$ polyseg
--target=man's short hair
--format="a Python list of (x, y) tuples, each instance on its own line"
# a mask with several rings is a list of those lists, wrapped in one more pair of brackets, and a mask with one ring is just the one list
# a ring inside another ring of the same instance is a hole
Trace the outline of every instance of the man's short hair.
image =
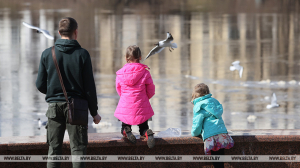
[(77, 24), (76, 20), (70, 17), (64, 17), (66, 18), (62, 18), (59, 23), (59, 31), (61, 35), (62, 36), (66, 36), (70, 38), (72, 37), (72, 35), (77, 28), (78, 28), (78, 24)]

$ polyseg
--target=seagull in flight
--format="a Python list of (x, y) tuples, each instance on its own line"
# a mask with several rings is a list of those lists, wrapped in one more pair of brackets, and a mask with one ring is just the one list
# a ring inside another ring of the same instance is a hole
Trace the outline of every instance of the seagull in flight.
[(160, 40), (157, 44), (153, 44), (157, 46), (153, 48), (146, 57), (143, 61), (143, 62), (148, 58), (151, 56), (160, 52), (166, 47), (169, 47), (169, 51), (172, 52), (173, 49), (174, 51), (174, 48), (177, 48), (177, 44), (175, 43), (170, 43), (173, 41), (173, 37), (172, 37), (171, 33), (167, 32), (167, 38), (165, 40), (161, 41)]
[(271, 104), (267, 105), (266, 108), (269, 109), (279, 107), (279, 104), (277, 104), (277, 99), (275, 94), (274, 92), (271, 100)]
[(46, 126), (47, 125), (47, 121), (42, 121), (40, 120), (42, 119), (38, 118), (38, 128), (39, 130), (42, 126)]
[(39, 28), (31, 25), (27, 23), (23, 22), (23, 25), (29, 28), (34, 29), (38, 32), (36, 33), (42, 33), (49, 39), (54, 40), (54, 37), (50, 35), (49, 31), (42, 29)]
[(230, 69), (231, 71), (238, 70), (239, 72), (240, 79), (241, 77), (242, 79), (243, 67), (239, 65), (240, 61), (235, 61), (231, 64), (234, 66), (230, 66)]

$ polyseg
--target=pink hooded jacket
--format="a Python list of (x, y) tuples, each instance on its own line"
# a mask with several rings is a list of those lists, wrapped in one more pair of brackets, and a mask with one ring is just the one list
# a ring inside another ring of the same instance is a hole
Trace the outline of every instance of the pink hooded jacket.
[(117, 71), (116, 84), (116, 89), (119, 95), (120, 95), (120, 99), (116, 110), (114, 116), (124, 123), (131, 125), (138, 125), (144, 122), (154, 115), (154, 112), (150, 104), (149, 100), (155, 93), (155, 86), (149, 71), (146, 69), (149, 68), (145, 65), (140, 63), (126, 63), (124, 67)]

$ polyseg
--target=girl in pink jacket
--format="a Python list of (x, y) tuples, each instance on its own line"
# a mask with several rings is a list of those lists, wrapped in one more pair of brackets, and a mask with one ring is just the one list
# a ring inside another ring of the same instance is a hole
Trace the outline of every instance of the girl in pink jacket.
[(138, 62), (141, 60), (141, 52), (138, 46), (134, 45), (128, 47), (125, 55), (127, 63), (124, 67), (117, 71), (116, 84), (116, 89), (120, 97), (120, 99), (116, 110), (114, 114), (115, 117), (122, 121), (122, 125), (121, 132), (123, 136), (128, 138), (131, 143), (136, 143), (136, 137), (132, 134), (131, 125), (139, 125), (139, 131), (141, 136), (145, 136), (147, 139), (147, 144), (149, 148), (154, 148), (155, 142), (152, 131), (148, 125), (148, 119), (154, 115), (154, 112), (150, 104), (149, 100), (155, 93), (155, 86), (149, 71), (149, 68), (145, 65)]

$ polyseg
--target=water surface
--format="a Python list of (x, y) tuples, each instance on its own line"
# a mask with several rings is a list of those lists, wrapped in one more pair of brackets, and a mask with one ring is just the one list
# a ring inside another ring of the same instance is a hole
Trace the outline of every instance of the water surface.
[[(174, 1), (114, 1), (90, 2), (82, 0), (66, 2), (54, 1), (49, 2), (31, 1), (10, 1), (4, 0), (0, 5), (0, 136), (22, 136), (45, 135), (45, 128), (38, 129), (37, 119), (47, 120), (45, 114), (47, 107), (44, 94), (39, 93), (35, 86), (40, 57), (43, 50), (54, 45), (54, 41), (49, 40), (22, 25), (23, 21), (48, 30), (58, 40), (58, 21), (65, 16), (75, 17), (79, 25), (79, 43), (91, 53), (98, 98), (99, 112), (102, 118), (102, 124), (96, 128), (92, 127), (92, 117), (89, 121), (89, 132), (119, 132), (122, 124), (112, 115), (118, 103), (119, 97), (115, 89), (115, 72), (125, 64), (125, 50), (129, 45), (138, 44), (145, 57), (158, 41), (166, 38), (166, 32), (172, 33), (175, 42), (179, 47), (170, 53), (167, 48), (160, 53), (149, 58), (144, 63), (150, 67), (156, 90), (156, 94), (150, 101), (155, 112), (153, 119), (149, 124), (154, 131), (161, 131), (171, 127), (176, 127), (185, 130), (191, 130), (193, 113), (190, 101), (192, 89), (197, 83), (203, 82), (209, 85), (212, 95), (223, 104), (224, 108), (223, 118), (228, 129), (300, 129), (299, 118), (300, 109), (299, 82), (299, 23), (298, 3), (293, 1), (286, 2), (269, 0), (261, 1), (227, 1), (220, 5), (217, 1), (194, 1), (190, 0), (173, 2)], [(244, 75), (240, 79), (237, 71), (232, 72), (228, 69), (232, 62), (238, 60), (244, 68)], [(266, 109), (272, 93), (276, 93), (280, 107), (275, 109)], [(250, 116), (255, 116), (256, 120), (246, 120)], [(138, 127), (133, 127), (134, 132), (138, 132)]]

